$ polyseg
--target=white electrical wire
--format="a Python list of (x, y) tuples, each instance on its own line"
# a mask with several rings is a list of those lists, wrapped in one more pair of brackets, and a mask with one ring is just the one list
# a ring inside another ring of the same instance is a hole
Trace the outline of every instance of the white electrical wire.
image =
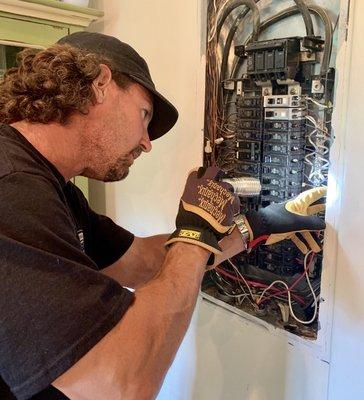
[(318, 308), (316, 295), (309, 278), (307, 270), (307, 262), (308, 258), (312, 251), (310, 251), (305, 255), (304, 262), (304, 266), (306, 279), (314, 300), (314, 306), (315, 308), (313, 317), (308, 321), (304, 321), (298, 318), (293, 311), (291, 297), (291, 292), (286, 282), (279, 280), (272, 282), (261, 294), (257, 301), (258, 306), (267, 291), (272, 287), (278, 283), (284, 285), (287, 290), (288, 299), (288, 303), (290, 311), (291, 316), (299, 323), (307, 325), (312, 323), (316, 319)]
[[(267, 290), (274, 284), (280, 281), (275, 281), (271, 286), (266, 288), (256, 302), (255, 298), (259, 296), (252, 293), (249, 285), (244, 277), (240, 272), (234, 263), (229, 259), (228, 261), (233, 268), (237, 275), (242, 279), (249, 290), (249, 294), (244, 289), (239, 281), (238, 284), (243, 293), (234, 295), (236, 294), (229, 293), (226, 289), (213, 279), (214, 283), (224, 292), (224, 294), (232, 298), (236, 298), (240, 306), (244, 300), (248, 299), (255, 308), (257, 306)], [(229, 284), (218, 271), (214, 271), (220, 278), (224, 283)], [(279, 299), (283, 301), (287, 301), (288, 300), (280, 296), (277, 296), (273, 294), (272, 297)], [(291, 304), (298, 304), (297, 301), (291, 299), (291, 296), (289, 296)], [(319, 287), (319, 283), (315, 285)], [(311, 285), (311, 293), (313, 289)], [(253, 303), (249, 296), (253, 299)], [(313, 293), (315, 294), (315, 290)], [(307, 262), (307, 257), (306, 260)]]
[[(243, 302), (248, 296), (243, 287), (242, 287), (239, 282), (239, 287), (241, 288), (243, 293), (239, 294), (234, 294), (230, 293), (211, 276), (212, 279), (214, 283), (215, 284), (222, 290), (223, 294), (229, 297), (237, 300), (240, 307)], [(219, 275), (217, 271), (214, 272), (226, 283), (226, 281)]]
[(316, 127), (317, 123), (317, 121), (311, 116), (306, 115), (305, 118), (308, 120)]
[(223, 286), (218, 283), (219, 282), (214, 281), (214, 285), (215, 284), (223, 291), (224, 295), (234, 298), (237, 298), (245, 296), (246, 298), (247, 294), (246, 293), (240, 294), (233, 294), (228, 292)]
[[(259, 305), (266, 292), (270, 289), (275, 285), (278, 284), (278, 283), (284, 285), (288, 292), (289, 295), (290, 293), (290, 291), (288, 286), (285, 282), (280, 280), (277, 280), (273, 282), (266, 288), (265, 288), (259, 297), (257, 301), (258, 306)], [(287, 297), (290, 299), (290, 296)]]
[[(216, 270), (214, 270), (214, 272), (221, 280), (223, 282), (227, 285), (229, 286), (231, 285), (230, 282), (226, 281), (222, 275)], [(241, 290), (242, 290), (242, 294), (247, 296), (248, 295), (243, 287), (239, 281), (238, 284)], [(218, 282), (215, 282), (214, 278), (213, 277), (213, 281), (218, 284)], [(226, 289), (225, 290), (226, 292)]]
[(307, 100), (315, 104), (316, 105), (325, 109), (331, 109), (332, 107), (333, 106), (322, 104), (324, 103), (321, 103), (314, 99), (310, 97), (306, 97), (306, 101)]
[(326, 179), (326, 177), (330, 164), (328, 157), (329, 151), (329, 147), (325, 144), (331, 140), (328, 129), (325, 125), (321, 127), (316, 119), (311, 116), (307, 115), (305, 118), (312, 124), (312, 129), (308, 136), (308, 141), (313, 147), (313, 151), (305, 155), (305, 161), (311, 168), (308, 178), (309, 182), (315, 186), (319, 186), (323, 184)]
[(240, 272), (239, 270), (235, 265), (229, 258), (228, 260), (227, 260), (234, 269), (235, 271), (238, 275), (243, 281), (248, 289), (250, 295), (253, 300), (254, 300), (254, 296), (250, 288), (250, 287), (246, 281), (244, 277)]

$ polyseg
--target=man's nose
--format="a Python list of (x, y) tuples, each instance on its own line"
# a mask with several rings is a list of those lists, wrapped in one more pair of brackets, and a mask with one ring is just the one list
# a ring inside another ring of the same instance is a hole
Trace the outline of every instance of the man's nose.
[(149, 152), (152, 150), (152, 145), (150, 140), (149, 135), (147, 130), (146, 129), (143, 137), (140, 143), (140, 145), (143, 151), (144, 152), (148, 153)]

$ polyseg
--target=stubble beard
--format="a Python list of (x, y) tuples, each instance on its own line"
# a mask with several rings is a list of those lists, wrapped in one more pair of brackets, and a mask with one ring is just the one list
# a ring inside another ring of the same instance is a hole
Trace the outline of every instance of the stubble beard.
[(121, 156), (107, 171), (103, 180), (105, 182), (114, 182), (124, 180), (128, 176), (131, 164), (130, 163), (130, 155), (135, 159), (139, 157), (143, 150), (140, 145), (127, 155)]

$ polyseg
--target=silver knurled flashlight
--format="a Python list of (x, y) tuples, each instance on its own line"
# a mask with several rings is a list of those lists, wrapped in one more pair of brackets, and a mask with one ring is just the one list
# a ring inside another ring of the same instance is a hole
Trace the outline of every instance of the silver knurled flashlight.
[(232, 178), (226, 178), (221, 180), (232, 185), (234, 189), (234, 193), (240, 196), (245, 197), (249, 197), (258, 196), (261, 191), (261, 184), (259, 180), (255, 178), (249, 177), (236, 177)]
[[(261, 184), (259, 180), (255, 178), (249, 177), (237, 177), (231, 178), (222, 179), (223, 182), (226, 182), (232, 185), (234, 189), (234, 193), (242, 197), (250, 197), (259, 196), (261, 189)], [(250, 234), (243, 215), (239, 214), (234, 217), (234, 221), (238, 229), (244, 240), (247, 247), (250, 240)]]

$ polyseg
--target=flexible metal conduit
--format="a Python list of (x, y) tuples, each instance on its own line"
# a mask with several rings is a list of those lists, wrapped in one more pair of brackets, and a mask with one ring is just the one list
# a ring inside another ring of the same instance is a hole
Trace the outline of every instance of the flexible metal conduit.
[(228, 61), (230, 50), (232, 43), (233, 39), (240, 24), (247, 14), (249, 10), (247, 9), (246, 9), (238, 15), (235, 20), (233, 24), (233, 25), (229, 31), (223, 50), (222, 57), (221, 68), (220, 77), (220, 81), (227, 79), (227, 75)]
[(226, 18), (229, 16), (232, 11), (241, 6), (245, 6), (252, 11), (253, 17), (253, 32), (252, 37), (254, 41), (258, 40), (260, 28), (260, 16), (258, 8), (253, 0), (233, 0), (226, 5), (221, 16), (217, 22), (217, 28), (216, 33), (218, 38), (222, 27), (225, 22)]
[(314, 36), (314, 33), (313, 24), (309, 10), (304, 0), (294, 0), (299, 10), (302, 15), (306, 29), (306, 32), (308, 36)]

